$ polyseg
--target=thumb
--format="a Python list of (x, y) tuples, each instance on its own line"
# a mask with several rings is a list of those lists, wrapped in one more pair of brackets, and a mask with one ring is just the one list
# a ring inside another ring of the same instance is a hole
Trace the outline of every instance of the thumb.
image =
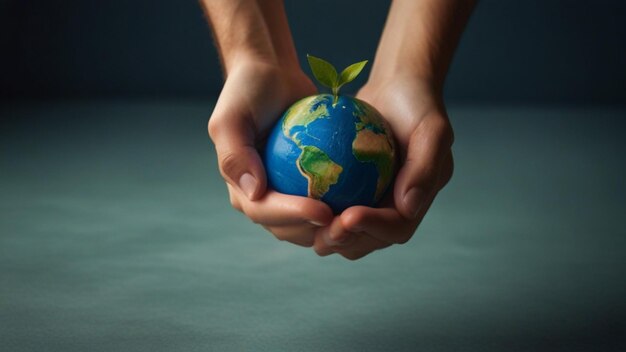
[(208, 128), (210, 136), (215, 145), (220, 172), (227, 183), (240, 190), (249, 199), (253, 201), (259, 199), (266, 191), (266, 175), (262, 161), (255, 147), (255, 130), (251, 121), (244, 118), (214, 112), (210, 119)]
[(412, 134), (409, 140), (406, 159), (397, 177), (394, 192), (394, 200), (396, 207), (403, 216), (410, 219), (414, 219), (426, 209), (438, 191), (443, 186), (440, 180), (443, 168), (447, 160), (451, 162), (449, 156), (453, 138), (452, 131), (448, 121), (442, 118), (433, 118), (422, 122)]

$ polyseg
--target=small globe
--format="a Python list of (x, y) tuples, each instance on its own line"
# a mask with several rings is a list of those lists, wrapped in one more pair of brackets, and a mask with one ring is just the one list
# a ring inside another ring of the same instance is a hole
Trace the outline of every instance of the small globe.
[(283, 115), (269, 135), (264, 155), (266, 170), (270, 187), (282, 193), (309, 197), (321, 200), (329, 205), (336, 214), (351, 206), (358, 205), (375, 206), (385, 193), (392, 181), (396, 159), (393, 138), (389, 129), (378, 111), (370, 105), (355, 98), (344, 96), (335, 97), (329, 94), (322, 94), (304, 98), (292, 105)]

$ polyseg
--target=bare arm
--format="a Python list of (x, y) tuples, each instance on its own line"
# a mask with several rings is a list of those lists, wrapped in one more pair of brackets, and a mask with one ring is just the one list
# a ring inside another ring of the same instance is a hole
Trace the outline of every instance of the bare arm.
[(444, 81), (456, 47), (476, 1), (472, 0), (394, 0), (392, 4), (381, 40), (376, 55), (370, 79), (374, 81), (382, 81), (404, 75), (427, 82), (440, 92), (443, 87)]
[(311, 246), (315, 228), (330, 223), (333, 213), (326, 204), (310, 198), (284, 195), (267, 188), (265, 169), (257, 148), (261, 145), (265, 136), (289, 105), (302, 97), (314, 94), (317, 89), (300, 68), (287, 21), (282, 0), (201, 0), (211, 24), (227, 79), (209, 121), (209, 134), (215, 146), (220, 171), (226, 183), (232, 206), (279, 238), (300, 245)]
[(387, 120), (397, 140), (402, 160), (391, 194), (380, 208), (358, 207), (348, 208), (327, 227), (321, 229), (317, 232), (314, 245), (317, 253), (323, 255), (338, 253), (349, 259), (358, 259), (376, 250), (395, 244), (402, 244), (409, 240), (424, 217), (438, 192), (444, 187), (452, 176), (453, 166), (452, 150), (453, 134), (443, 101), (442, 92), (446, 74), (456, 46), (475, 2), (471, 0), (394, 0), (379, 45), (370, 77), (357, 96), (375, 106)]
[(317, 254), (324, 255), (336, 252), (350, 259), (356, 259), (392, 244), (403, 243), (410, 239), (439, 191), (452, 176), (452, 131), (441, 96), (445, 78), (454, 50), (474, 4), (474, 0), (394, 0), (379, 46), (370, 78), (357, 96), (374, 105), (387, 119), (397, 139), (403, 160), (392, 193), (381, 208), (351, 207), (335, 218), (326, 204), (309, 198), (283, 195), (267, 189), (264, 168), (256, 148), (260, 140), (286, 107), (302, 96), (315, 93), (315, 88), (299, 67), (282, 2), (278, 0), (202, 0), (211, 22), (227, 77), (225, 85), (209, 123), (209, 133), (215, 144), (221, 173), (226, 181), (232, 205), (281, 239), (305, 246), (314, 245)]
[(227, 74), (234, 66), (250, 61), (261, 62), (288, 70), (300, 69), (283, 5), (282, 0), (267, 0), (263, 1), (251, 0), (201, 0), (213, 31), (223, 65)]

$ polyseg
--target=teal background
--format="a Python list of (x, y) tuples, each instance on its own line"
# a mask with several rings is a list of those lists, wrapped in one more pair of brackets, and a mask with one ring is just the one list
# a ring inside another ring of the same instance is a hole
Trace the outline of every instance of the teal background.
[[(353, 263), (336, 256), (319, 258), (310, 250), (280, 242), (231, 208), (205, 127), (223, 81), (209, 31), (197, 1), (1, 0), (0, 9), (0, 351), (495, 351), (626, 351), (626, 168), (625, 164), (626, 96), (626, 2), (620, 0), (576, 1), (558, 0), (538, 1), (482, 0), (473, 14), (451, 68), (445, 93), (455, 134), (455, 174), (410, 242), (381, 251)], [(340, 67), (373, 57), (389, 1), (294, 0), (285, 2), (302, 64), (307, 53), (324, 57)], [(367, 78), (367, 71), (344, 91), (355, 91)]]
[(14, 103), (1, 107), (0, 136), (0, 351), (557, 351), (626, 351), (626, 251), (624, 165), (624, 110), (607, 108), (452, 106), (449, 113), (456, 130), (456, 173), (450, 184), (440, 194), (414, 238), (406, 245), (389, 248), (352, 263), (338, 256), (319, 258), (310, 250), (280, 242), (230, 207), (205, 127), (213, 105), (206, 102), (83, 102)]

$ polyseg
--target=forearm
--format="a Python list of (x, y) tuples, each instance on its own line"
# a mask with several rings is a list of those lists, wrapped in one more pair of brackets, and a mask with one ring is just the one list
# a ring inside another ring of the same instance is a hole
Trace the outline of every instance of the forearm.
[(260, 62), (288, 69), (299, 67), (286, 17), (282, 0), (200, 0), (211, 24), (222, 63), (227, 74), (235, 66), (243, 62)]
[(392, 4), (376, 55), (370, 79), (374, 81), (379, 80), (393, 79), (399, 75), (415, 78), (423, 81), (437, 91), (441, 91), (455, 48), (475, 4), (476, 0), (394, 0)]

